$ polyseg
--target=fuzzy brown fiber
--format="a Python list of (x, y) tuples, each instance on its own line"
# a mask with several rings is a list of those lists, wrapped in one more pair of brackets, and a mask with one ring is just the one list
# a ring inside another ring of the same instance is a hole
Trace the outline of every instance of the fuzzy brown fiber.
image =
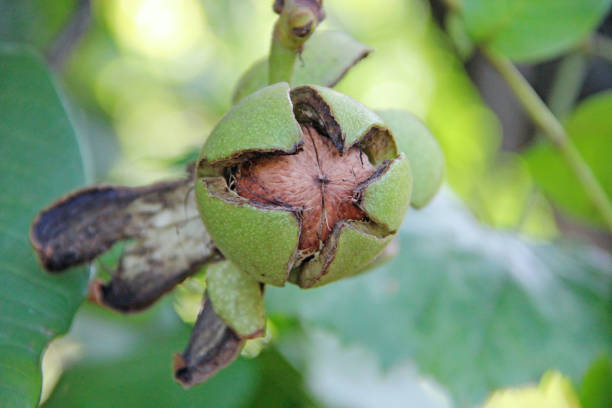
[(368, 179), (376, 171), (366, 156), (356, 145), (341, 155), (329, 138), (322, 135), (309, 125), (301, 125), (304, 136), (304, 144), (297, 153), (289, 155), (275, 155), (263, 157), (243, 163), (235, 174), (235, 189), (238, 194), (255, 202), (274, 205), (287, 208), (297, 212), (302, 221), (299, 248), (307, 252), (316, 252), (327, 239), (335, 224), (341, 220), (361, 220), (367, 216), (356, 206), (355, 188)]

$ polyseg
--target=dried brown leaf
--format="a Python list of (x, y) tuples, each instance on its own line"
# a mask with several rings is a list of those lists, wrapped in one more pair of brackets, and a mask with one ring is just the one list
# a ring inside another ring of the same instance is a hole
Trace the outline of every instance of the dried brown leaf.
[(194, 197), (192, 178), (186, 178), (137, 188), (114, 186), (97, 186), (79, 190), (60, 200), (41, 212), (32, 225), (30, 237), (43, 266), (51, 272), (59, 272), (72, 266), (91, 261), (106, 251), (118, 241), (129, 240), (109, 283), (94, 282), (91, 296), (104, 305), (123, 311), (136, 311), (148, 306), (187, 277), (197, 272), (206, 262), (220, 257), (198, 215)]
[(230, 327), (225, 324), (215, 311), (207, 293), (204, 300), (203, 305), (192, 332), (188, 345), (183, 353), (175, 356), (174, 367), (175, 379), (186, 388), (204, 382), (220, 370), (230, 364), (237, 356), (245, 342)]

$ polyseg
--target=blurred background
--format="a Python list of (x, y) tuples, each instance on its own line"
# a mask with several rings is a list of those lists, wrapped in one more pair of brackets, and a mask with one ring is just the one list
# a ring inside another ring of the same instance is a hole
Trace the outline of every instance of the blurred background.
[[(402, 231), (400, 256), (380, 270), (312, 292), (300, 292), (291, 287), (267, 292), (269, 320), (267, 339), (250, 342), (238, 361), (204, 385), (185, 392), (171, 379), (171, 355), (183, 349), (200, 304), (203, 278), (189, 280), (144, 315), (123, 317), (86, 304), (81, 308), (69, 335), (53, 342), (44, 359), (45, 393), (47, 407), (443, 407), (480, 405), (496, 389), (535, 383), (548, 371), (565, 376), (559, 384), (561, 394), (568, 383), (580, 395), (583, 378), (593, 364), (607, 365), (606, 353), (612, 353), (612, 238), (582, 188), (553, 148), (541, 137), (503, 80), (471, 46), (452, 8), (454, 1), (396, 0), (325, 0), (326, 19), (318, 30), (339, 29), (376, 50), (340, 82), (336, 88), (374, 109), (399, 108), (411, 111), (427, 124), (442, 146), (447, 163), (445, 188), (430, 207), (410, 214)], [(267, 55), (274, 20), (271, 0), (22, 0), (0, 0), (0, 40), (31, 43), (45, 55), (55, 74), (78, 132), (84, 143), (90, 181), (137, 185), (181, 175), (221, 116), (230, 108), (235, 82), (253, 62)], [(521, 71), (562, 120), (608, 195), (612, 195), (612, 53), (596, 55), (587, 37), (559, 55), (519, 59)], [(611, 14), (594, 24), (602, 41), (612, 34)], [(112, 264), (113, 253), (101, 261), (103, 266)]]

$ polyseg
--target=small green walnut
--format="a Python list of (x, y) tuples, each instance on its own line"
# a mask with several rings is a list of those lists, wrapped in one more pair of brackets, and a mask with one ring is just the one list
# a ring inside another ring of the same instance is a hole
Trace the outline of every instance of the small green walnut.
[(241, 271), (258, 282), (282, 287), (287, 280), (304, 288), (317, 287), (358, 273), (386, 247), (395, 235), (411, 203), (412, 179), (410, 164), (404, 154), (399, 151), (394, 137), (381, 118), (358, 102), (336, 91), (321, 86), (303, 86), (290, 90), (288, 83), (279, 83), (262, 89), (243, 99), (225, 115), (210, 135), (201, 151), (197, 164), (195, 185), (198, 209), (206, 228), (218, 249)]

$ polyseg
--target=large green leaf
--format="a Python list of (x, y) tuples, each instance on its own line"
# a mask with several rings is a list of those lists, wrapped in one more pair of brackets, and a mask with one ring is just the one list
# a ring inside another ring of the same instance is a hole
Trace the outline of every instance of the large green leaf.
[[(306, 43), (299, 59), (296, 63), (292, 86), (297, 86), (309, 84), (328, 86), (334, 86), (347, 72), (350, 68), (370, 53), (372, 49), (354, 39), (345, 33), (337, 31), (322, 31), (314, 34)], [(267, 85), (268, 85), (268, 59), (263, 59), (258, 61), (243, 74), (236, 87), (233, 97), (234, 104), (244, 97)]]
[[(612, 155), (612, 92), (608, 91), (593, 96), (584, 101), (568, 118), (565, 124), (566, 129), (572, 141), (588, 164), (611, 200), (612, 198), (612, 172), (610, 166), (610, 159)], [(587, 195), (581, 184), (557, 149), (548, 142), (543, 141), (530, 149), (526, 154), (528, 165), (536, 181), (549, 196), (562, 208), (572, 214), (582, 219), (603, 225), (603, 220)]]
[(366, 347), (376, 353), (381, 363), (388, 367), (413, 360), (424, 374), (431, 375), (449, 389), (462, 407), (478, 402), (495, 389), (537, 380), (545, 370), (556, 368), (578, 379), (595, 355), (612, 348), (612, 259), (602, 251), (589, 247), (565, 244), (534, 244), (512, 234), (495, 231), (479, 224), (443, 190), (424, 210), (410, 212), (400, 233), (400, 251), (397, 257), (382, 267), (369, 273), (314, 290), (300, 290), (292, 287), (266, 289), (268, 314), (294, 316), (305, 322), (334, 331), (346, 342)]
[(0, 365), (0, 407), (28, 407), (37, 405), (41, 389), (40, 356), (48, 341), (59, 334), (66, 332), (77, 308), (83, 298), (88, 277), (86, 270), (76, 270), (61, 276), (51, 276), (44, 273), (35, 258), (28, 239), (29, 224), (41, 207), (84, 182), (84, 170), (76, 137), (49, 73), (40, 57), (28, 49), (0, 44), (0, 174), (0, 229), (2, 236), (0, 240)]
[(486, 45), (516, 61), (531, 62), (551, 58), (569, 50), (587, 37), (605, 15), (610, 6), (610, 0), (464, 0), (462, 6), (462, 14), (467, 31), (475, 43)]

